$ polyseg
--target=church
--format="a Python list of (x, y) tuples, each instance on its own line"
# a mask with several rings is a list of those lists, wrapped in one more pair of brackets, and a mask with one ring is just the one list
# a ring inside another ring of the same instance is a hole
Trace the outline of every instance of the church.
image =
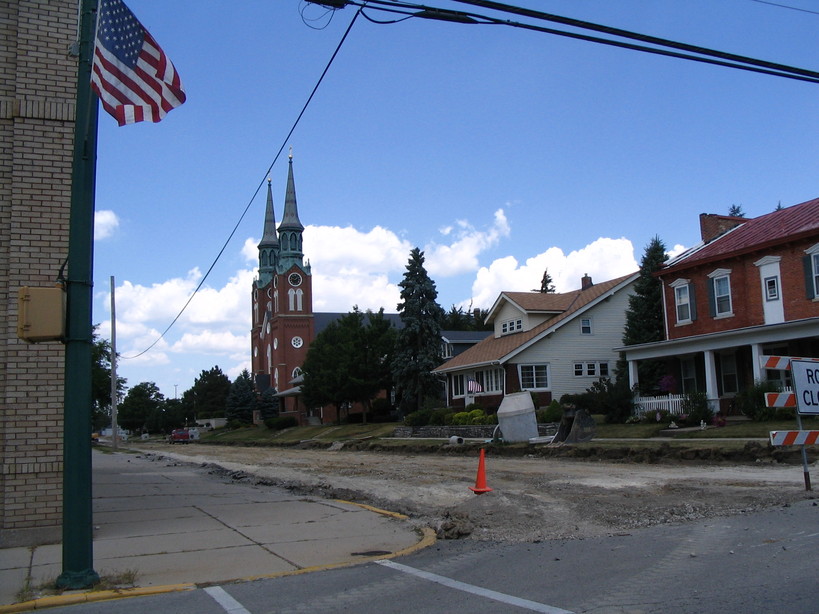
[(277, 228), (270, 179), (268, 183), (263, 235), (258, 247), (259, 255), (258, 277), (254, 280), (252, 290), (252, 326), (251, 330), (252, 370), (257, 392), (261, 393), (273, 386), (282, 399), (280, 414), (299, 417), (303, 412), (299, 410), (298, 385), (301, 380), (301, 367), (306, 357), (309, 346), (315, 336), (315, 325), (312, 307), (312, 280), (310, 263), (304, 264), (303, 243), (304, 227), (299, 219), (291, 153), (289, 157), (285, 201), (281, 223)]

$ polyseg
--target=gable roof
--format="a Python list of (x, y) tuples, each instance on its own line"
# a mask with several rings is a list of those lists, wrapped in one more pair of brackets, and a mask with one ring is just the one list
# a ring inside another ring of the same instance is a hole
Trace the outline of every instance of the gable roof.
[(737, 256), (752, 253), (791, 241), (819, 235), (819, 198), (812, 200), (748, 220), (707, 243), (701, 244), (669, 262), (658, 273), (662, 275), (693, 266), (721, 260), (729, 256)]
[(560, 294), (542, 293), (504, 292), (495, 304), (493, 310), (499, 305), (498, 301), (504, 297), (518, 305), (530, 305), (532, 309), (526, 311), (541, 312), (547, 308), (556, 309), (557, 304), (563, 307), (557, 315), (528, 330), (496, 337), (492, 335), (433, 370), (439, 374), (473, 367), (504, 363), (531, 345), (572, 320), (605, 298), (615, 293), (637, 279), (639, 272), (628, 275), (594, 285), (589, 288)]

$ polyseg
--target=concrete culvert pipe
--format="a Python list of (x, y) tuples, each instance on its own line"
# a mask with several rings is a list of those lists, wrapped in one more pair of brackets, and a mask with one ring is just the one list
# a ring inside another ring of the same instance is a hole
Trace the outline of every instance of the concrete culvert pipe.
[(449, 443), (452, 445), (461, 445), (464, 443), (464, 439), (461, 437), (452, 435), (449, 439)]

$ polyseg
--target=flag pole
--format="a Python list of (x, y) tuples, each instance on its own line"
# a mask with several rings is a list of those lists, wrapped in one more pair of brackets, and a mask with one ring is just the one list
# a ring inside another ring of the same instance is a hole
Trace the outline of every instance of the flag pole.
[(79, 52), (69, 228), (64, 398), (62, 572), (56, 581), (57, 587), (71, 589), (87, 588), (99, 582), (99, 577), (93, 568), (93, 532), (91, 454), (91, 405), (92, 336), (93, 233), (98, 105), (90, 87), (98, 0), (80, 0)]

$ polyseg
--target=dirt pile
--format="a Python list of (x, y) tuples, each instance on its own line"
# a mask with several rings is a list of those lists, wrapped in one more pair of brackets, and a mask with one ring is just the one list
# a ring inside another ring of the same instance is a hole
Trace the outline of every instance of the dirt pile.
[(468, 489), (475, 484), (478, 452), (461, 450), (454, 454), (404, 454), (342, 449), (253, 448), (191, 444), (180, 451), (167, 444), (140, 442), (132, 446), (150, 454), (156, 454), (199, 465), (220, 476), (262, 485), (275, 485), (302, 494), (361, 502), (409, 515), (417, 524), (434, 527), (440, 537), (512, 541), (534, 541), (622, 533), (643, 526), (750, 512), (815, 496), (805, 491), (801, 467), (760, 461), (748, 465), (698, 462), (651, 464), (536, 456), (510, 457), (486, 456), (486, 480), (492, 491), (478, 496)]

